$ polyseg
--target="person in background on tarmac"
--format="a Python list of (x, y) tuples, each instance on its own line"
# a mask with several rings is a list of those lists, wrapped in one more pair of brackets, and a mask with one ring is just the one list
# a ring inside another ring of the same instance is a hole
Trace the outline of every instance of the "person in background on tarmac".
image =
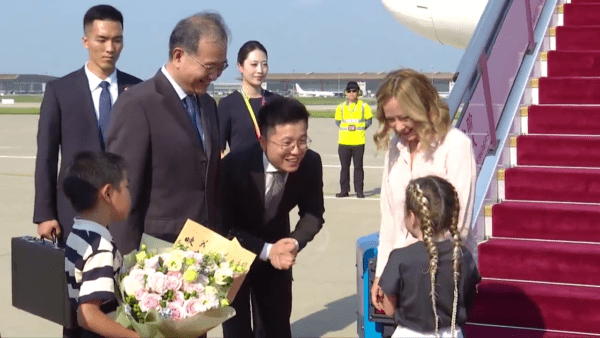
[(268, 75), (268, 57), (266, 48), (259, 41), (248, 41), (242, 45), (238, 53), (237, 62), (238, 69), (241, 73), (242, 81), (240, 88), (219, 101), (218, 109), (220, 136), (220, 146), (223, 157), (226, 153), (226, 148), (228, 144), (230, 152), (242, 151), (256, 145), (261, 136), (257, 121), (260, 108), (279, 96), (262, 88), (263, 83)]
[(372, 112), (370, 106), (358, 98), (363, 95), (356, 81), (349, 81), (345, 90), (347, 100), (337, 106), (335, 114), (335, 122), (339, 129), (339, 142), (338, 152), (341, 164), (340, 181), (341, 192), (335, 195), (339, 198), (348, 197), (350, 189), (350, 162), (353, 158), (354, 166), (354, 189), (358, 198), (364, 198), (364, 178), (363, 161), (365, 145), (365, 130), (372, 124)]

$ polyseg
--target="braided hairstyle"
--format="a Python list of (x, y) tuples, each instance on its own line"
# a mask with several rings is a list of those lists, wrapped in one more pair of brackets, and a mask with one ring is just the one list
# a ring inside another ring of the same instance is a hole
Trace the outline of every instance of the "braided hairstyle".
[(453, 255), (453, 278), (454, 282), (453, 305), (451, 328), (452, 338), (456, 335), (456, 323), (458, 299), (458, 283), (460, 275), (461, 249), (461, 237), (457, 227), (460, 207), (457, 193), (454, 187), (445, 179), (435, 176), (428, 176), (410, 181), (406, 191), (406, 211), (412, 212), (419, 220), (424, 243), (429, 254), (430, 259), (429, 270), (431, 282), (431, 299), (435, 322), (435, 333), (438, 337), (439, 321), (436, 304), (435, 283), (438, 266), (438, 252), (433, 237), (442, 237), (449, 231), (454, 242)]

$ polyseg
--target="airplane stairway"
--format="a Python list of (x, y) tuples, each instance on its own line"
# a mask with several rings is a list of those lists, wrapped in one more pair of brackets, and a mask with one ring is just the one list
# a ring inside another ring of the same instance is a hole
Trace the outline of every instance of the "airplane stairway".
[(510, 138), (511, 167), (498, 170), (498, 192), (500, 203), (485, 207), (486, 222), (491, 222), (492, 237), (479, 245), (479, 267), (483, 279), (478, 288), (478, 294), (465, 331), (467, 337), (600, 337), (600, 0), (572, 0), (556, 9), (564, 14), (563, 25), (549, 29), (550, 40), (555, 39), (555, 46), (539, 55), (542, 77), (531, 80), (532, 105), (521, 109), (521, 135)]

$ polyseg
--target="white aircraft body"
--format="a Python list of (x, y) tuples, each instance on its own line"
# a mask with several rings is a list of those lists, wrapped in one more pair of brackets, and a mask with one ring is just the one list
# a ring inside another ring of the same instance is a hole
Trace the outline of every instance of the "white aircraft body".
[(394, 17), (408, 28), (414, 32), (435, 41), (461, 49), (466, 48), (479, 20), (488, 0), (457, 0), (453, 1), (445, 0), (382, 0), (383, 4), (386, 8)]
[(295, 83), (295, 88), (298, 95), (298, 96), (303, 97), (331, 97), (340, 96), (341, 94), (342, 93), (338, 93), (329, 91), (311, 91), (303, 90), (298, 83)]

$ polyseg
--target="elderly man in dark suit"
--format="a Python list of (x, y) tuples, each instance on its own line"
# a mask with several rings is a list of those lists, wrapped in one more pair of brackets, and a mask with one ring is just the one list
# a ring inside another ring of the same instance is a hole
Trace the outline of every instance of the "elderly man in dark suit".
[[(295, 99), (278, 98), (263, 106), (258, 117), (258, 122), (262, 135), (258, 145), (245, 151), (227, 155), (223, 161), (223, 221), (220, 232), (229, 237), (237, 237), (243, 247), (257, 254), (257, 258), (251, 267), (248, 276), (232, 304), (237, 315), (222, 325), (225, 338), (253, 338), (250, 320), (250, 292), (254, 296), (260, 319), (259, 327), (264, 331), (266, 337), (291, 338), (290, 320), (292, 303), (292, 280), (291, 267), (295, 261), (298, 251), (305, 247), (322, 228), (324, 208), (321, 157), (309, 148), (310, 140), (307, 133), (309, 115), (305, 107)], [(298, 205), (300, 218), (293, 233), (290, 228), (289, 212)]]
[(218, 178), (220, 162), (219, 131), (215, 100), (205, 93), (210, 83), (218, 78), (227, 66), (226, 57), (229, 31), (220, 15), (216, 13), (203, 12), (179, 21), (171, 35), (169, 45), (169, 60), (155, 76), (123, 94), (114, 107), (114, 115), (107, 139), (107, 150), (122, 156), (127, 161), (132, 203), (132, 208), (127, 224), (111, 229), (116, 244), (121, 252), (126, 253), (138, 248), (142, 232), (169, 241), (174, 241), (188, 218), (209, 227), (216, 227), (220, 222), (220, 212)]
[[(121, 93), (141, 80), (116, 69), (116, 64), (123, 47), (123, 16), (116, 8), (106, 5), (99, 5), (91, 8), (86, 12), (83, 22), (84, 31), (83, 44), (89, 53), (89, 59), (84, 67), (61, 78), (48, 83), (41, 106), (37, 142), (37, 152), (35, 176), (35, 200), (33, 221), (38, 224), (38, 234), (42, 237), (51, 239), (54, 234), (65, 240), (72, 229), (75, 212), (62, 189), (62, 180), (66, 167), (70, 164), (75, 153), (86, 150), (91, 151), (99, 151), (104, 149), (105, 136), (111, 113), (111, 107)], [(60, 152), (60, 170), (57, 169)]]

